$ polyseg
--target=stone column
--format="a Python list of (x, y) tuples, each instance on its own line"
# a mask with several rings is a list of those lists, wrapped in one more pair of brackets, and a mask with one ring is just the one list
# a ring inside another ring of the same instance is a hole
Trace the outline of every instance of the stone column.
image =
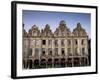
[(32, 55), (34, 58), (35, 54), (35, 48), (32, 48)]
[(85, 39), (85, 52), (87, 56), (88, 54), (88, 39)]
[[(34, 38), (32, 41), (31, 39), (30, 46), (32, 49), (32, 55), (34, 58), (35, 52), (36, 44), (36, 40)], [(32, 44), (33, 44), (33, 45), (32, 46)]]
[(45, 47), (46, 51), (46, 55), (48, 55), (48, 39), (46, 39), (46, 49)]
[(74, 65), (74, 55), (73, 57), (74, 53), (74, 38), (70, 38), (71, 42), (71, 48), (72, 60), (72, 68)]
[(81, 52), (80, 48), (81, 44), (80, 39), (76, 39), (78, 40), (78, 52), (79, 56)]
[(78, 44), (79, 42), (78, 46), (79, 50), (79, 55), (82, 55), (82, 49), (81, 40), (83, 39), (78, 39)]
[(61, 39), (58, 39), (58, 55), (61, 55)]
[[(54, 39), (52, 39), (52, 53), (53, 57), (55, 55), (54, 47), (55, 47), (54, 43)], [(54, 58), (53, 58), (53, 62), (52, 67), (54, 67)]]
[(40, 61), (40, 57), (42, 52), (41, 48), (42, 50), (42, 45), (41, 47), (42, 43), (42, 40), (40, 38), (39, 43), (39, 59)]
[(67, 45), (68, 47), (67, 43), (67, 39), (65, 39), (65, 56), (67, 56), (68, 55), (67, 50)]
[(52, 54), (55, 55), (54, 47), (55, 47), (54, 43), (54, 39), (52, 39)]

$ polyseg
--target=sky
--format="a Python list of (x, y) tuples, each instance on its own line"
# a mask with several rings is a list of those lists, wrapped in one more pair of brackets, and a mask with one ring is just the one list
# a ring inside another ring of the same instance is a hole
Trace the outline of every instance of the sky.
[(80, 13), (66, 12), (57, 12), (45, 11), (41, 11), (27, 10), (23, 10), (22, 22), (23, 22), (25, 26), (24, 27), (27, 32), (28, 32), (28, 31), (33, 25), (37, 25), (37, 26), (40, 30), (43, 29), (44, 29), (45, 25), (48, 24), (50, 25), (50, 29), (54, 32), (59, 25), (59, 23), (62, 19), (63, 20), (66, 22), (66, 27), (67, 25), (68, 29), (69, 27), (72, 32), (74, 28), (75, 29), (78, 22), (81, 23), (82, 26), (86, 31), (90, 38), (91, 36), (91, 14), (87, 13)]

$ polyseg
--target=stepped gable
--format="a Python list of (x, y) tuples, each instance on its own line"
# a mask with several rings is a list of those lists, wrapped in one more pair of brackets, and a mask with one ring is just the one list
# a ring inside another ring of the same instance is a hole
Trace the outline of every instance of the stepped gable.
[(87, 36), (87, 34), (85, 30), (86, 29), (83, 29), (80, 23), (77, 23), (77, 27), (73, 30), (73, 35), (76, 36)]

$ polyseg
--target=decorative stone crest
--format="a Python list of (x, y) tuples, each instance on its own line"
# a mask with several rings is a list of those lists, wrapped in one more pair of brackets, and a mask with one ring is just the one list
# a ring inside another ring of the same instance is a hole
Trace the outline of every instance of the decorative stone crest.
[(85, 30), (86, 29), (83, 29), (80, 23), (77, 23), (77, 27), (73, 30), (73, 35), (76, 36), (87, 36), (87, 34)]
[(80, 23), (77, 23), (77, 26), (73, 31), (72, 33), (69, 28), (66, 26), (66, 22), (63, 20), (61, 21), (60, 21), (59, 25), (54, 32), (54, 34), (50, 28), (50, 25), (48, 24), (45, 25), (45, 28), (40, 31), (36, 25), (33, 25), (31, 29), (30, 29), (28, 33), (24, 30), (23, 33), (24, 31), (23, 35), (24, 33), (24, 37), (28, 37), (26, 36), (33, 37), (41, 37), (39, 36), (44, 37), (64, 37), (75, 36), (79, 36), (77, 37), (83, 36), (87, 37), (87, 33), (86, 33), (85, 29), (83, 29)]
[(41, 36), (43, 36), (48, 37), (46, 36), (51, 37), (53, 36), (52, 30), (51, 32), (50, 25), (48, 24), (46, 24), (44, 30), (42, 28), (41, 32)]
[(55, 36), (62, 36), (62, 37), (71, 35), (71, 31), (68, 29), (64, 20), (62, 20), (62, 22), (61, 20), (58, 28), (56, 28), (56, 31), (54, 33)]
[(38, 36), (40, 36), (40, 31), (36, 25), (33, 25), (31, 29), (29, 31), (29, 35), (33, 37)]

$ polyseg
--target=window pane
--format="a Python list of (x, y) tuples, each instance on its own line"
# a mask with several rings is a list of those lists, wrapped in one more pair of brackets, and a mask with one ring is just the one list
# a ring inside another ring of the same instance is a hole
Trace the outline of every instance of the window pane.
[(58, 48), (55, 48), (55, 55), (58, 55)]
[(32, 54), (32, 49), (29, 49), (29, 56), (33, 55)]
[(86, 40), (82, 39), (81, 44), (84, 45), (86, 43), (84, 41)]
[(45, 45), (46, 45), (46, 40), (42, 40), (42, 44)]
[(77, 39), (75, 39), (75, 45), (79, 44), (78, 43)]
[(85, 52), (85, 48), (82, 48), (82, 53), (84, 56)]
[(61, 41), (61, 45), (64, 46), (64, 40), (62, 39)]
[(71, 55), (71, 48), (68, 48), (67, 52), (68, 50), (68, 55)]
[(37, 47), (35, 50), (35, 55), (38, 56), (39, 54), (39, 49)]
[(65, 51), (63, 47), (62, 50), (62, 55), (65, 55)]
[(50, 47), (48, 50), (48, 55), (52, 55), (52, 49)]
[(48, 40), (48, 44), (51, 45), (52, 44), (52, 40)]
[(54, 42), (55, 46), (58, 46), (58, 40), (55, 40)]
[(42, 55), (45, 55), (45, 48), (42, 48)]
[(67, 40), (68, 46), (71, 45), (71, 40), (69, 39)]

